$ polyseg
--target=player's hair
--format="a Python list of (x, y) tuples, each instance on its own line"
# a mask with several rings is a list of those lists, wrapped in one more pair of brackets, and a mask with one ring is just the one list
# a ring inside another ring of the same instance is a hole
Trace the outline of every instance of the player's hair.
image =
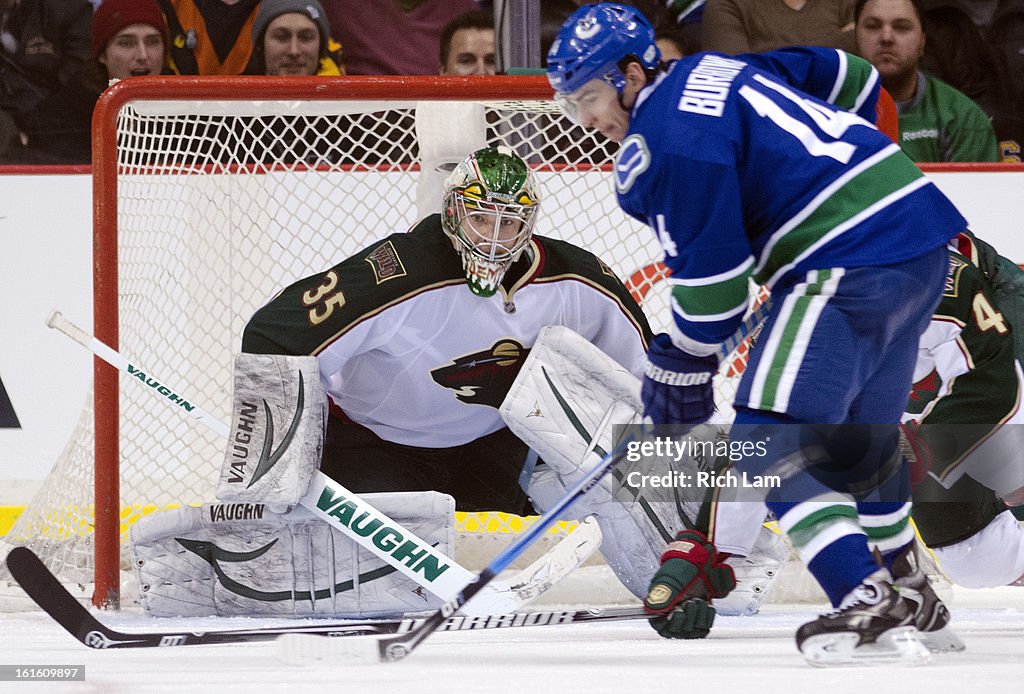
[[(908, 0), (913, 7), (920, 23), (923, 25), (924, 8), (923, 7), (923, 0)], [(858, 23), (863, 10), (869, 0), (857, 0), (854, 9), (854, 24)]]
[(488, 12), (480, 10), (467, 12), (452, 19), (443, 27), (440, 37), (440, 66), (446, 65), (450, 52), (452, 38), (457, 31), (464, 29), (494, 30), (493, 16)]

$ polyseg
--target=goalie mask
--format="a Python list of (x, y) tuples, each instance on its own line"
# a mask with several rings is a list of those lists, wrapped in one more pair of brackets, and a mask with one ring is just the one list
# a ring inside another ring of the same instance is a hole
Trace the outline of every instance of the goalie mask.
[(442, 220), (443, 228), (461, 257), (468, 285), (473, 293), (485, 297), (493, 296), (509, 266), (517, 260), (530, 241), (539, 208), (539, 197), (534, 176), (523, 160), (506, 147), (480, 149), (461, 161), (445, 182)]

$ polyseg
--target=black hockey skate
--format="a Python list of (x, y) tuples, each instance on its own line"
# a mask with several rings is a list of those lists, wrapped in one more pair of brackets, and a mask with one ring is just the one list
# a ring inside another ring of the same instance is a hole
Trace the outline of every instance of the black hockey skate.
[(850, 593), (838, 608), (799, 628), (796, 635), (798, 648), (810, 664), (818, 667), (878, 663), (895, 663), (916, 664), (926, 662), (930, 657), (929, 651), (923, 644), (915, 627), (916, 603), (904, 597), (894, 588), (891, 575), (883, 568), (868, 576)]
[(949, 626), (950, 614), (946, 606), (935, 592), (927, 576), (921, 568), (917, 552), (917, 543), (915, 542), (895, 558), (892, 567), (892, 573), (895, 578), (894, 584), (901, 595), (913, 602), (916, 606), (914, 622), (923, 643), (931, 652), (951, 652), (965, 650), (965, 645)]

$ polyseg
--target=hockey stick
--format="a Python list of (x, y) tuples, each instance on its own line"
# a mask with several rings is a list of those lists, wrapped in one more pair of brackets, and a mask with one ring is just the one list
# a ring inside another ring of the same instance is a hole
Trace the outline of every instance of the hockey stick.
[(279, 641), (279, 654), (284, 661), (298, 664), (320, 659), (343, 660), (360, 663), (394, 662), (405, 658), (477, 594), (529, 547), (549, 527), (556, 522), (569, 506), (593, 487), (626, 455), (628, 438), (605, 456), (532, 526), (511, 545), (498, 555), (480, 574), (476, 576), (454, 597), (412, 630), (401, 634), (348, 639), (324, 649), (322, 639), (308, 639), (296, 634), (286, 634)]
[[(284, 634), (301, 634), (334, 637), (402, 633), (415, 629), (423, 619), (356, 620), (208, 632), (184, 631), (166, 631), (129, 633), (117, 631), (103, 624), (69, 592), (29, 548), (17, 547), (9, 553), (6, 561), (11, 574), (35, 602), (82, 644), (95, 649), (147, 648), (258, 642), (272, 640)], [(524, 627), (637, 619), (647, 617), (641, 606), (603, 610), (560, 610), (527, 612), (481, 617), (452, 617), (439, 627), (438, 631), (454, 631)]]
[[(335, 528), (443, 600), (451, 600), (475, 575), (446, 556), (321, 472), (316, 471), (300, 503), (323, 521)], [(516, 611), (574, 569), (600, 546), (600, 534), (595, 525), (577, 537), (565, 539), (545, 556), (553, 555), (543, 571), (531, 567), (511, 578), (509, 582), (499, 581), (470, 608), (474, 614), (504, 614)], [(175, 403), (187, 403), (190, 407), (177, 407), (224, 439), (230, 434), (227, 425), (167, 384), (152, 378), (152, 373), (133, 364), (121, 354), (69, 321), (58, 311), (53, 311), (47, 320), (47, 325), (66, 335), (118, 370), (136, 377), (160, 398)], [(344, 520), (365, 516), (364, 528), (375, 524), (381, 531), (368, 536), (355, 532)], [(399, 539), (390, 543), (391, 552), (377, 545), (376, 539), (380, 532), (388, 532)], [(415, 562), (416, 568), (410, 567), (409, 556), (424, 557)], [(155, 388), (162, 388), (168, 392), (160, 392)]]
[(725, 359), (747, 339), (755, 340), (758, 336), (763, 323), (772, 307), (772, 298), (769, 293), (764, 299), (756, 302), (734, 334), (720, 344), (717, 355), (721, 359)]
[[(425, 640), (436, 631), (524, 551), (579, 498), (600, 482), (626, 454), (632, 439), (628, 437), (608, 453), (532, 526), (528, 531), (501, 553), (451, 600), (408, 633), (349, 639), (342, 641), (327, 641), (300, 634), (285, 634), (279, 640), (279, 656), (286, 662), (301, 664), (317, 660), (344, 661), (367, 664), (398, 661), (407, 657)], [(732, 336), (718, 346), (719, 357), (725, 357), (748, 336), (762, 324), (770, 309), (770, 304), (760, 306), (748, 315)]]

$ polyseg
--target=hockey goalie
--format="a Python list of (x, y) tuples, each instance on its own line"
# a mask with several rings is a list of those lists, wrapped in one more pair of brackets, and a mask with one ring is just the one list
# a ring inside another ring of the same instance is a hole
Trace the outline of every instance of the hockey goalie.
[[(156, 615), (384, 616), (436, 608), (441, 602), (425, 585), (394, 569), (393, 539), (367, 516), (346, 518), (347, 535), (298, 504), (317, 469), (395, 521), (395, 532), (407, 531), (448, 557), (454, 552), (454, 511), (542, 512), (613, 445), (613, 426), (637, 421), (639, 380), (650, 330), (642, 311), (609, 267), (586, 250), (534, 233), (541, 198), (534, 177), (523, 161), (507, 149), (485, 148), (462, 159), (445, 182), (441, 213), (426, 217), (406, 233), (392, 234), (326, 271), (286, 287), (250, 319), (236, 363), (232, 426), (218, 487), (219, 502), (151, 516), (132, 527), (132, 554), (147, 612)], [(699, 504), (650, 503), (637, 493), (615, 493), (610, 480), (575, 506), (574, 517), (594, 516), (603, 533), (602, 552), (623, 584), (640, 598), (667, 542), (696, 515)], [(354, 543), (350, 531), (373, 538), (370, 550)], [(420, 556), (409, 550), (399, 559), (412, 566)]]

